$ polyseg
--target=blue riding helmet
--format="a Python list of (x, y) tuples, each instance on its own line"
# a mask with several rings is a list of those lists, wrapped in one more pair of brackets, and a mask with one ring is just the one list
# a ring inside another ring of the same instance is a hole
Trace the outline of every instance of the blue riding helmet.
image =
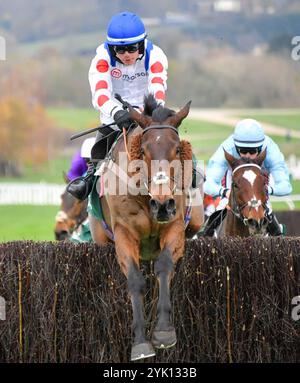
[(237, 123), (233, 135), (234, 142), (236, 147), (243, 148), (259, 148), (264, 144), (265, 138), (264, 132), (262, 127), (260, 123), (253, 119), (243, 119)]
[(133, 13), (129, 12), (122, 12), (112, 17), (109, 23), (107, 31), (107, 38), (106, 42), (110, 45), (125, 45), (134, 44), (140, 42), (144, 40), (146, 36), (145, 28), (143, 23), (139, 16)]

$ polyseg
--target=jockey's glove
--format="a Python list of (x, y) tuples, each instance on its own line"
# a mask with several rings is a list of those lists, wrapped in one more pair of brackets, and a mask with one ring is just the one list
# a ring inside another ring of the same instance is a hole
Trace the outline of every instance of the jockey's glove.
[(118, 110), (114, 115), (114, 120), (119, 128), (122, 130), (123, 128), (124, 127), (127, 131), (133, 122), (134, 124), (134, 122), (130, 116), (129, 112), (126, 110)]

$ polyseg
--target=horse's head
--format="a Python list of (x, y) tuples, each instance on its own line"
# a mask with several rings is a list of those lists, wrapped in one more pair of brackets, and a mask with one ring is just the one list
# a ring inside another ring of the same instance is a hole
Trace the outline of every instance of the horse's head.
[(150, 197), (150, 210), (154, 219), (160, 222), (169, 222), (176, 216), (176, 203), (174, 195), (175, 191), (183, 188), (184, 180), (183, 163), (190, 163), (190, 175), (192, 170), (191, 162), (192, 158), (192, 152), (191, 145), (186, 141), (180, 141), (178, 129), (183, 119), (188, 115), (191, 102), (187, 103), (179, 112), (166, 108), (157, 103), (153, 96), (151, 95), (145, 97), (144, 111), (142, 114), (130, 107), (130, 112), (131, 116), (139, 125), (144, 131), (139, 135), (134, 137), (131, 148), (131, 159), (143, 159), (144, 173), (147, 173), (147, 178), (145, 183)]
[(87, 216), (87, 201), (81, 201), (72, 196), (70, 193), (65, 190), (61, 196), (61, 204), (60, 209), (55, 218), (55, 226), (54, 231), (56, 240), (64, 240), (70, 237), (73, 231), (84, 221)]
[(226, 159), (232, 169), (232, 184), (229, 204), (232, 211), (235, 215), (243, 221), (245, 225), (248, 225), (251, 234), (260, 232), (267, 222), (265, 217), (266, 209), (266, 201), (267, 197), (266, 192), (266, 177), (262, 171), (261, 166), (266, 156), (266, 150), (260, 153), (260, 155), (253, 160), (246, 158), (236, 159), (224, 150)]

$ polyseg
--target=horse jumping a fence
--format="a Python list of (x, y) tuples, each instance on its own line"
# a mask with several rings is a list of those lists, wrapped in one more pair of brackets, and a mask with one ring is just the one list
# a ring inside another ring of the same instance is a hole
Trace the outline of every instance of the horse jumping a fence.
[[(189, 187), (192, 179), (192, 149), (190, 143), (179, 138), (179, 127), (182, 121), (189, 114), (190, 102), (177, 113), (158, 104), (152, 95), (145, 97), (144, 112), (141, 114), (129, 106), (130, 117), (140, 126), (118, 140), (102, 172), (101, 178), (104, 182), (117, 184), (116, 193), (106, 192), (100, 200), (104, 225), (91, 214), (90, 218), (90, 227), (93, 240), (100, 245), (114, 239), (118, 263), (127, 279), (128, 292), (131, 299), (133, 314), (133, 343), (131, 351), (131, 360), (137, 360), (155, 355), (154, 348), (168, 348), (176, 344), (176, 333), (171, 321), (170, 283), (173, 275), (176, 262), (184, 255), (185, 237), (193, 237), (199, 230), (204, 219), (202, 200), (195, 204)], [(140, 268), (141, 260), (154, 260), (154, 269), (159, 285), (159, 293), (157, 307), (157, 321), (152, 336), (151, 342), (146, 338), (143, 308), (143, 295), (145, 291), (145, 280)], [(127, 194), (120, 195), (119, 190), (123, 172), (110, 171), (110, 164), (119, 169), (122, 165), (122, 156), (125, 152), (130, 164), (125, 172), (126, 177), (132, 179), (135, 175), (138, 180), (136, 184), (140, 189), (140, 193), (133, 193), (130, 187)]]

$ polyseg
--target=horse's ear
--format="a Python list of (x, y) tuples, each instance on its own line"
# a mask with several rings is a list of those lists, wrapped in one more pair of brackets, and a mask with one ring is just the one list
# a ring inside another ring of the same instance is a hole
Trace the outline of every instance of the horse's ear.
[(231, 168), (233, 167), (234, 163), (236, 160), (236, 158), (234, 157), (223, 148), (225, 157)]
[(191, 103), (193, 101), (189, 101), (181, 110), (174, 115), (168, 119), (168, 123), (173, 126), (177, 128), (179, 127), (183, 119), (186, 118), (189, 112)]
[(144, 129), (145, 128), (151, 124), (152, 120), (150, 117), (138, 112), (138, 111), (133, 108), (134, 107), (129, 106), (128, 108), (129, 112), (131, 118), (138, 123), (140, 127)]
[(65, 171), (61, 172), (63, 173), (63, 178), (66, 184), (67, 182), (67, 185), (70, 181)]
[(267, 148), (265, 148), (254, 160), (254, 162), (260, 166), (261, 166), (264, 161), (266, 157)]

